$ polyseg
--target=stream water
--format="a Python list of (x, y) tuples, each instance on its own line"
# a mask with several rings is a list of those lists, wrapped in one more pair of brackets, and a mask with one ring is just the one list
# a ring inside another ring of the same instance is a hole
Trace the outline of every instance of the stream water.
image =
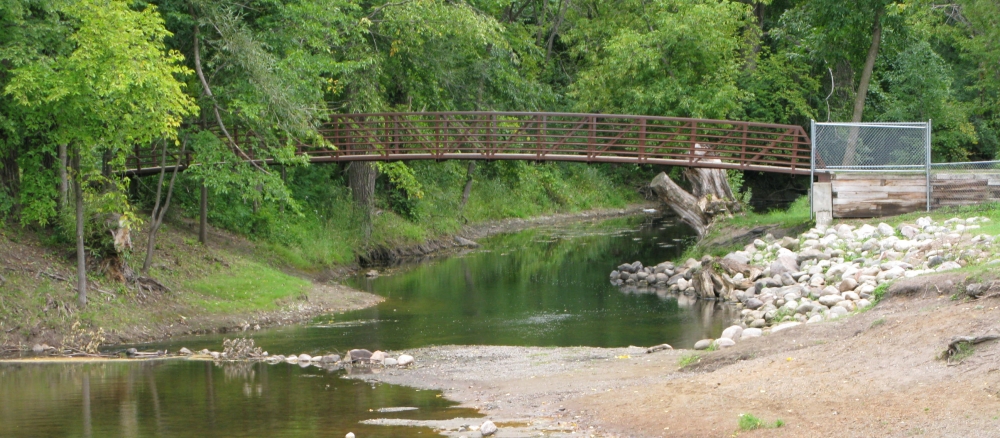
[[(401, 268), (375, 279), (353, 278), (350, 285), (384, 296), (386, 300), (374, 308), (319, 317), (310, 324), (252, 332), (256, 343), (273, 354), (320, 354), (358, 348), (390, 350), (452, 344), (615, 347), (667, 343), (688, 347), (701, 338), (715, 337), (735, 315), (729, 307), (650, 291), (624, 291), (610, 285), (606, 274), (621, 262), (638, 260), (653, 263), (678, 257), (691, 238), (691, 230), (668, 219), (645, 216), (540, 228), (483, 239), (481, 249)], [(0, 436), (292, 436), (315, 435), (341, 437), (349, 430), (360, 436), (431, 436), (430, 429), (360, 425), (359, 421), (372, 418), (436, 419), (479, 416), (473, 411), (459, 408), (433, 391), (344, 379), (342, 373), (291, 365), (240, 364), (225, 366), (210, 363), (171, 360), (165, 361), (79, 365), (0, 364)], [(224, 335), (179, 339), (143, 348), (220, 349)], [(419, 409), (382, 414), (379, 409), (405, 406)]]

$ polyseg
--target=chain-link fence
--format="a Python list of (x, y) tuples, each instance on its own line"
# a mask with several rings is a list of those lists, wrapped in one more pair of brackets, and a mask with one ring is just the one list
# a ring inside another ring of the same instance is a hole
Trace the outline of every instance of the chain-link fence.
[(969, 204), (1000, 201), (1000, 161), (985, 161), (983, 162), (933, 163), (930, 168), (931, 196), (930, 208), (934, 209), (948, 206), (969, 205)]
[(817, 123), (813, 121), (811, 130), (813, 143), (811, 165), (812, 181), (818, 173), (832, 182), (834, 217), (869, 217), (896, 214), (923, 208), (929, 210), (931, 206), (931, 173), (930, 150), (931, 122), (903, 123)]

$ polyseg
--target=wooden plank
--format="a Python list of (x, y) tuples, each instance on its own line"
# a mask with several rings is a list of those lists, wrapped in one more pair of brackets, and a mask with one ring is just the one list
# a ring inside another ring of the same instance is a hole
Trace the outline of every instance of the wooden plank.
[(884, 186), (882, 187), (872, 187), (868, 188), (860, 187), (843, 187), (838, 189), (834, 189), (834, 193), (868, 193), (872, 192), (887, 193), (926, 193), (926, 186)]

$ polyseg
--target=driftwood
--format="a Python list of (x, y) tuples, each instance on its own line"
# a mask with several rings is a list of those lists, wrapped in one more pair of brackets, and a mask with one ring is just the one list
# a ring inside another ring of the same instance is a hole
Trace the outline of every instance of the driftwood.
[(974, 345), (980, 343), (1000, 339), (1000, 335), (985, 335), (981, 336), (959, 336), (953, 337), (947, 348), (943, 353), (943, 357), (951, 357), (959, 353), (959, 346), (962, 344)]
[[(714, 217), (720, 215), (730, 215), (741, 210), (740, 204), (735, 198), (729, 185), (725, 170), (704, 168), (689, 168), (684, 171), (684, 176), (691, 184), (692, 189), (690, 193), (683, 189), (662, 172), (654, 178), (650, 185), (654, 193), (680, 217), (681, 221), (689, 225), (698, 233), (699, 237), (704, 237)], [(706, 157), (710, 156), (708, 150), (697, 143), (695, 147), (704, 150), (696, 152), (698, 156)], [(700, 158), (698, 162), (705, 163), (722, 162), (716, 158)]]

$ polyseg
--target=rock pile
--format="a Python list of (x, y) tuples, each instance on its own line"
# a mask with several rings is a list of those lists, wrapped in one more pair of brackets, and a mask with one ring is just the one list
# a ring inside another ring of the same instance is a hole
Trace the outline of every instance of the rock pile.
[(217, 352), (204, 349), (196, 353), (186, 348), (181, 348), (178, 354), (192, 356), (197, 355), (208, 356), (215, 360), (258, 360), (273, 364), (283, 363), (296, 364), (305, 367), (310, 365), (325, 368), (351, 366), (379, 366), (388, 367), (412, 365), (415, 360), (412, 355), (402, 354), (397, 358), (389, 357), (387, 353), (378, 350), (374, 352), (363, 349), (351, 349), (344, 358), (337, 354), (313, 356), (304, 353), (297, 355), (271, 355), (265, 351), (256, 354), (234, 357), (231, 352)]
[(737, 328), (766, 329), (773, 333), (798, 324), (837, 318), (872, 304), (877, 286), (895, 279), (960, 268), (965, 265), (986, 262), (993, 254), (990, 248), (996, 237), (983, 234), (969, 236), (989, 218), (954, 218), (938, 223), (926, 216), (910, 224), (902, 224), (895, 228), (886, 224), (854, 226), (843, 224), (827, 228), (813, 228), (796, 238), (775, 239), (769, 235), (721, 258), (704, 257), (700, 260), (690, 259), (679, 265), (667, 261), (650, 268), (638, 262), (620, 265), (609, 277), (613, 285), (663, 289), (700, 298), (733, 302), (742, 308), (740, 324), (729, 329), (731, 336), (724, 335), (718, 340), (702, 340), (696, 347), (708, 348), (712, 343), (721, 348), (742, 338)]

